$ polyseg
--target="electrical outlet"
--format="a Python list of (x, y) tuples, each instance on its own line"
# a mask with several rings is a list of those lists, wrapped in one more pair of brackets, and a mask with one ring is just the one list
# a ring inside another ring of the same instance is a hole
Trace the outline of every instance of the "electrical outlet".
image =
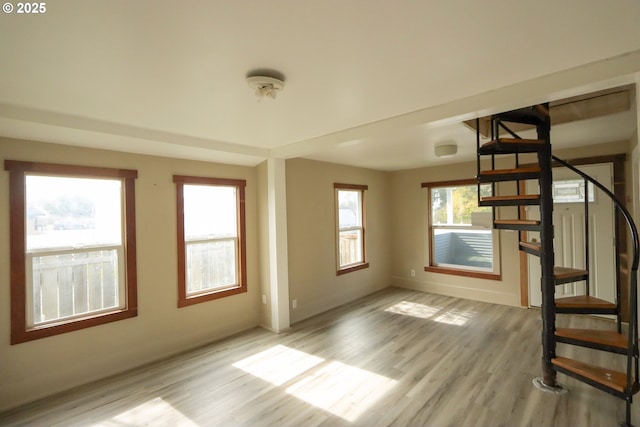
[(292, 302), (292, 309), (296, 309), (297, 307), (297, 299), (293, 299)]
[(411, 277), (415, 277), (416, 276), (416, 272), (415, 269), (411, 269), (410, 271)]
[(265, 294), (263, 294), (262, 297), (262, 304), (267, 304), (267, 298)]

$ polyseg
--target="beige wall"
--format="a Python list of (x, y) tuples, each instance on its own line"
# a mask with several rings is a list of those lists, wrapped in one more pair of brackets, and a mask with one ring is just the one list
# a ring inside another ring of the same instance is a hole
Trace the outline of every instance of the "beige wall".
[[(389, 257), (390, 251), (390, 217), (388, 173), (302, 159), (292, 159), (286, 161), (288, 247), (289, 251), (289, 295), (291, 300), (297, 299), (297, 309), (290, 311), (292, 323), (327, 310), (386, 287), (390, 285), (391, 262)], [(333, 186), (334, 182), (367, 185), (368, 189), (365, 195), (366, 223), (366, 247), (370, 268), (336, 276), (336, 218)]]
[[(0, 320), (0, 410), (4, 409), (161, 358), (173, 353), (177, 353), (255, 326), (260, 322), (257, 228), (257, 189), (256, 168), (251, 168), (120, 153), (16, 140), (0, 139), (0, 160), (8, 159), (136, 169), (138, 173), (136, 184), (136, 213), (139, 316), (134, 318), (16, 345), (9, 345), (9, 263), (8, 172), (0, 174)], [(175, 186), (172, 181), (172, 174), (247, 179), (246, 199), (248, 282), (248, 293), (177, 309), (176, 223)]]
[(559, 150), (554, 150), (553, 154), (558, 157), (566, 160), (610, 155), (617, 154), (626, 154), (629, 156), (631, 148), (631, 141), (620, 141), (604, 144), (599, 144), (582, 147)]
[[(421, 187), (420, 183), (474, 178), (476, 174), (476, 163), (462, 163), (464, 164), (449, 165), (395, 172), (391, 174), (392, 199), (391, 197), (393, 233), (391, 258), (393, 267), (392, 276), (393, 284), (397, 286), (447, 295), (515, 306), (520, 305), (519, 274), (519, 258), (517, 247), (518, 232), (503, 230), (499, 232), (500, 236), (502, 280), (478, 279), (424, 271), (427, 262), (426, 241), (427, 231), (427, 190)], [(415, 270), (417, 276), (411, 277), (410, 270)]]

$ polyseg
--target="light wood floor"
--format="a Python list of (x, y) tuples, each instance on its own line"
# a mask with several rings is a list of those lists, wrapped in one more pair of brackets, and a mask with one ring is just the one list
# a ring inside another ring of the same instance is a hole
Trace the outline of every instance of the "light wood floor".
[[(530, 385), (532, 378), (540, 375), (540, 323), (538, 311), (506, 307), (392, 288), (383, 291), (295, 325), (288, 333), (275, 334), (258, 328), (167, 360), (58, 395), (0, 415), (0, 426), (11, 426), (333, 426), (614, 426), (624, 418), (624, 402), (564, 376), (558, 378), (571, 391), (562, 397), (542, 392)], [(610, 326), (607, 320), (565, 315), (560, 321), (560, 326), (585, 327)], [(601, 352), (560, 347), (558, 353), (573, 358), (579, 353), (593, 362), (619, 357)], [(639, 408), (634, 408), (634, 423), (640, 424)]]

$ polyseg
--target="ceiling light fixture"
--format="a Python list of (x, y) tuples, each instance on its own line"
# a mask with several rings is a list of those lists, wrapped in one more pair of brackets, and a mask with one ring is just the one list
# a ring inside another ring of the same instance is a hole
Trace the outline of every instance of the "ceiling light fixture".
[(283, 90), (284, 86), (284, 81), (280, 79), (272, 77), (264, 76), (247, 76), (247, 82), (250, 88), (254, 89), (256, 97), (260, 100), (265, 97), (269, 97), (275, 99), (279, 91)]
[(436, 157), (441, 158), (453, 156), (457, 154), (457, 145), (455, 144), (446, 144), (438, 146), (434, 147), (434, 152)]

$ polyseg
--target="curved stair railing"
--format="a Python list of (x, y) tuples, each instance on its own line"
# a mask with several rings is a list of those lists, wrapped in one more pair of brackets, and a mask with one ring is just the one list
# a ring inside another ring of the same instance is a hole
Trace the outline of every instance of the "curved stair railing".
[[(627, 418), (626, 423), (630, 426), (630, 410), (631, 396), (638, 391), (640, 382), (638, 364), (638, 315), (637, 300), (638, 296), (637, 287), (637, 274), (639, 266), (640, 254), (640, 239), (638, 233), (637, 227), (630, 213), (611, 191), (605, 187), (599, 182), (579, 169), (565, 161), (553, 155), (551, 156), (553, 160), (582, 177), (585, 181), (591, 183), (605, 194), (612, 202), (617, 211), (623, 216), (632, 239), (632, 261), (630, 270), (628, 312), (628, 329), (627, 334), (628, 338), (627, 359), (627, 378), (625, 394), (628, 394), (627, 405)], [(618, 314), (618, 324), (620, 324), (620, 314)], [(621, 293), (617, 291), (618, 298)], [(585, 199), (588, 199), (587, 194), (585, 194)]]
[[(542, 313), (542, 365), (543, 377), (533, 382), (541, 388), (555, 390), (561, 388), (556, 382), (556, 372), (562, 373), (626, 401), (626, 418), (624, 425), (631, 426), (631, 405), (633, 395), (640, 391), (638, 361), (638, 339), (637, 276), (640, 254), (640, 241), (637, 228), (629, 212), (613, 193), (596, 180), (568, 163), (552, 155), (550, 137), (550, 120), (548, 103), (497, 114), (491, 117), (491, 140), (481, 145), (479, 118), (476, 123), (478, 201), (480, 206), (493, 206), (494, 228), (517, 230), (521, 232), (535, 231), (540, 233), (540, 242), (520, 241), (520, 250), (539, 257), (541, 265)], [(553, 240), (552, 160), (570, 169), (585, 180), (585, 214), (588, 218), (588, 183), (591, 183), (608, 197), (625, 220), (632, 239), (632, 259), (630, 272), (628, 310), (629, 322), (626, 336), (622, 334), (621, 324), (620, 281), (616, 279), (616, 304), (589, 295), (589, 254), (588, 219), (585, 220), (585, 270), (555, 266)], [(626, 372), (621, 372), (556, 355), (556, 342), (613, 353), (626, 356)], [(617, 316), (617, 331), (565, 328), (555, 328), (556, 313), (593, 314), (611, 314)], [(555, 286), (585, 280), (587, 288), (584, 296), (555, 298)], [(524, 124), (535, 127), (538, 139), (523, 139), (503, 122)], [(523, 180), (538, 179), (540, 195), (521, 194), (520, 187)], [(511, 206), (518, 207), (516, 219), (496, 219), (496, 207)], [(511, 196), (496, 195), (496, 183), (516, 182), (516, 194)], [(538, 205), (540, 209), (540, 220), (522, 219), (523, 207), (528, 205)], [(496, 157), (513, 156), (514, 165), (506, 169), (496, 169)], [(525, 166), (520, 165), (519, 154), (537, 154), (538, 164)], [(491, 184), (493, 191), (491, 196), (480, 197), (480, 185)], [(483, 169), (482, 156), (490, 156), (490, 166)], [(506, 131), (511, 138), (500, 137), (500, 130)]]

